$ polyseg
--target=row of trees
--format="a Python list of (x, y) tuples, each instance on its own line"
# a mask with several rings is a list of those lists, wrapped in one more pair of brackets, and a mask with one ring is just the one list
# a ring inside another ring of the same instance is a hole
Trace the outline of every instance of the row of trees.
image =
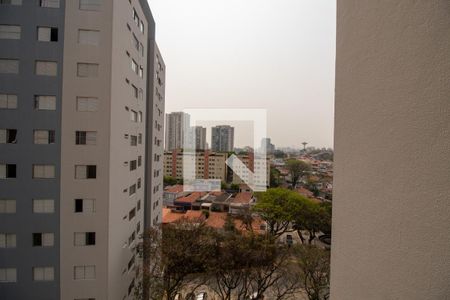
[(155, 228), (145, 232), (143, 246), (140, 251), (146, 260), (139, 272), (143, 279), (135, 289), (136, 299), (168, 300), (179, 299), (189, 299), (201, 288), (208, 287), (209, 299), (237, 300), (260, 299), (298, 299), (299, 293), (306, 294), (310, 300), (328, 299), (329, 252), (309, 245), (297, 247), (280, 246), (271, 235), (257, 235), (249, 231), (244, 234), (230, 226), (222, 231), (214, 230), (197, 221), (182, 220), (172, 225), (159, 229)]
[[(174, 224), (149, 230), (143, 236), (143, 241), (140, 251), (144, 259), (143, 269), (138, 271), (143, 278), (136, 290), (136, 299), (175, 299), (176, 295), (181, 294), (187, 298), (201, 287), (208, 287), (211, 300), (211, 292), (217, 299), (232, 300), (263, 299), (264, 294), (268, 299), (299, 299), (294, 296), (304, 292), (311, 300), (328, 299), (329, 259), (329, 252), (314, 246), (313, 241), (321, 233), (331, 233), (331, 205), (312, 201), (291, 190), (279, 188), (274, 188), (262, 193), (257, 193), (257, 203), (248, 214), (240, 217), (245, 227), (244, 231), (236, 229), (233, 217), (227, 217), (223, 230), (218, 230), (208, 227), (200, 220), (182, 220)], [(281, 235), (293, 231), (297, 232), (303, 244), (291, 247), (279, 243)], [(267, 223), (267, 234), (255, 234), (252, 229), (252, 219), (256, 215)]]
[(331, 234), (331, 218), (332, 212), (330, 203), (317, 203), (291, 190), (280, 188), (274, 188), (257, 194), (258, 201), (252, 211), (256, 213), (267, 223), (269, 234), (276, 238), (287, 232), (295, 230), (303, 243), (307, 243), (303, 233), (307, 232), (309, 237), (307, 241), (310, 245), (319, 233)]

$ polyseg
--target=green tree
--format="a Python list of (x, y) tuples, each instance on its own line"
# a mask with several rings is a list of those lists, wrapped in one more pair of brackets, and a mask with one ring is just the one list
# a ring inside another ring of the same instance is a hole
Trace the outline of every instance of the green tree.
[(293, 189), (296, 187), (297, 183), (310, 169), (310, 165), (303, 161), (296, 159), (290, 159), (286, 161), (286, 166), (289, 172), (291, 179), (291, 185)]
[(307, 245), (303, 245), (296, 248), (296, 254), (298, 263), (300, 270), (300, 278), (309, 300), (325, 300), (329, 299), (330, 268), (330, 252), (326, 250), (313, 246)]
[(163, 178), (163, 182), (164, 186), (168, 186), (177, 184), (177, 179), (173, 178), (175, 177), (169, 176), (164, 176)]
[(331, 204), (325, 203), (319, 204), (308, 199), (300, 195), (296, 195), (297, 200), (292, 202), (291, 203), (293, 227), (297, 232), (303, 244), (306, 240), (304, 237), (302, 231), (307, 231), (309, 235), (308, 241), (309, 245), (316, 238), (318, 233), (331, 233)]
[(257, 202), (253, 209), (253, 211), (259, 215), (267, 224), (270, 235), (278, 237), (289, 230), (289, 225), (292, 220), (292, 210), (290, 209), (291, 199), (293, 192), (289, 190), (281, 188), (271, 188), (265, 192), (257, 193)]
[(239, 189), (239, 184), (232, 183), (230, 186), (230, 189), (236, 191), (240, 190)]
[(270, 170), (270, 187), (277, 187), (280, 185), (281, 181), (280, 176), (281, 174), (279, 170), (273, 167), (271, 167)]

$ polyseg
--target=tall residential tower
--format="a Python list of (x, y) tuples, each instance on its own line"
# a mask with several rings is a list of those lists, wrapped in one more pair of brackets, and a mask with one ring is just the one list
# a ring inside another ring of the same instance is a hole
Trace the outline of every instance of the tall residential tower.
[(213, 127), (212, 126), (211, 137), (211, 147), (212, 151), (219, 152), (226, 152), (233, 151), (234, 147), (234, 127), (232, 127), (228, 125), (221, 125)]
[(165, 150), (170, 151), (184, 148), (184, 139), (185, 135), (189, 135), (190, 125), (190, 115), (186, 113), (182, 112), (173, 112), (166, 115), (166, 120), (165, 143)]
[(135, 247), (139, 235), (147, 227), (161, 220), (163, 158), (162, 139), (163, 131), (165, 66), (155, 42), (155, 24), (146, 0), (42, 0), (38, 1), (10, 0), (0, 2), (0, 299), (16, 299), (63, 300), (86, 299), (132, 299), (137, 260)]

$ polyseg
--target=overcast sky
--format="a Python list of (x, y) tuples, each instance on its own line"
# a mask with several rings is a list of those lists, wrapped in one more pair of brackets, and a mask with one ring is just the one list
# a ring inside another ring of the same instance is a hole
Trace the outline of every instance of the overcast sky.
[[(268, 135), (276, 146), (300, 146), (303, 140), (316, 147), (332, 147), (333, 141), (335, 42), (335, 0), (148, 0), (156, 22), (156, 39), (166, 64), (166, 112), (179, 111), (189, 108), (265, 108), (268, 112)], [(235, 130), (236, 146), (251, 145), (247, 125)]]

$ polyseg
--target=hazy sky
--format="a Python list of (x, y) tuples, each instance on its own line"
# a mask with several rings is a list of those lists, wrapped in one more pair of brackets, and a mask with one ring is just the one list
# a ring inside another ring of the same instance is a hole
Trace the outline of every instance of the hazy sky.
[[(333, 138), (335, 42), (335, 0), (148, 0), (156, 22), (156, 38), (166, 64), (166, 112), (179, 111), (188, 108), (264, 108), (268, 110), (268, 135), (276, 146), (301, 146), (301, 142), (306, 141), (317, 147), (332, 147)], [(236, 146), (250, 145), (248, 135), (236, 128)]]

